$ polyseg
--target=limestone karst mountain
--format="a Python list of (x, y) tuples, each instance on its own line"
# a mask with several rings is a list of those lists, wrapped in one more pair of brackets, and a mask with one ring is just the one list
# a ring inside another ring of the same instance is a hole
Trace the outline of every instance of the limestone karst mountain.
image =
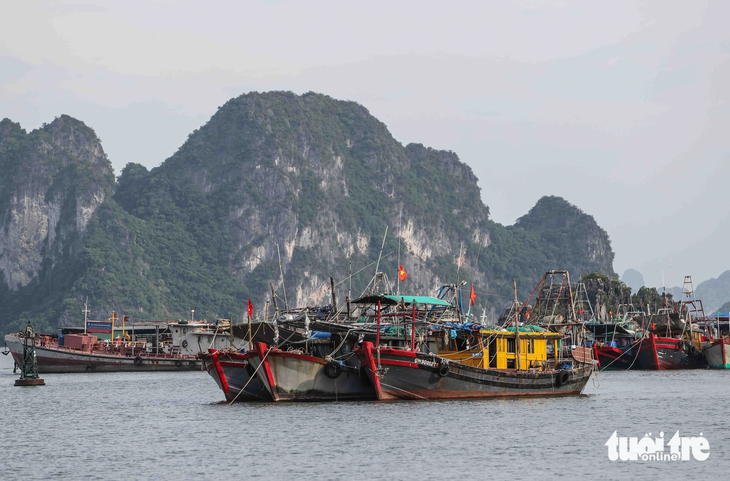
[[(259, 312), (267, 297), (269, 282), (275, 282), (278, 295), (294, 306), (327, 302), (329, 275), (339, 281), (377, 259), (386, 227), (388, 231), (381, 267), (395, 279), (399, 239), (402, 263), (408, 273), (401, 292), (432, 292), (443, 283), (456, 282), (458, 252), (464, 244), (459, 278), (476, 285), (478, 309), (500, 310), (511, 294), (512, 278), (517, 279), (521, 297), (530, 290), (546, 269), (565, 268), (576, 274), (595, 271), (614, 276), (610, 240), (593, 218), (559, 197), (545, 197), (512, 227), (491, 221), (472, 170), (453, 153), (413, 144), (403, 146), (361, 105), (311, 93), (270, 92), (245, 94), (226, 103), (169, 158), (154, 170), (128, 163), (115, 183), (111, 167), (94, 133), (82, 123), (65, 116), (30, 134), (6, 119), (0, 126), (0, 204), (3, 216), (0, 265), (3, 272), (0, 330), (15, 329), (29, 319), (44, 329), (77, 323), (84, 299), (88, 296), (94, 317), (104, 317), (113, 309), (139, 319), (187, 318), (193, 308), (198, 318), (240, 317), (249, 296)], [(374, 266), (353, 276), (352, 293), (357, 296), (373, 273)], [(347, 295), (349, 281), (337, 285), (339, 296)], [(278, 251), (283, 259), (284, 283), (279, 276)], [(495, 161), (494, 169), (509, 168)]]

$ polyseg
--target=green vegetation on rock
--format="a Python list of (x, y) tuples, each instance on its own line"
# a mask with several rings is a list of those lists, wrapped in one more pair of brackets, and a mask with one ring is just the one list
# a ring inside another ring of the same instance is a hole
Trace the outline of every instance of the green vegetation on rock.
[[(400, 237), (401, 260), (409, 275), (400, 292), (432, 294), (441, 284), (456, 282), (456, 258), (463, 242), (465, 255), (458, 277), (476, 285), (478, 307), (496, 313), (511, 299), (512, 279), (517, 279), (520, 298), (524, 298), (547, 269), (569, 269), (573, 275), (595, 271), (614, 277), (610, 240), (593, 218), (559, 197), (544, 197), (512, 227), (491, 222), (473, 171), (452, 152), (438, 151), (419, 144), (402, 145), (363, 106), (312, 93), (300, 96), (286, 92), (244, 94), (226, 103), (168, 159), (155, 169), (129, 163), (114, 184), (110, 167), (73, 152), (93, 152), (108, 163), (93, 132), (77, 135), (83, 124), (67, 117), (58, 125), (27, 134), (7, 119), (0, 124), (0, 166), (7, 177), (31, 155), (24, 146), (30, 137), (65, 146), (63, 155), (42, 156), (42, 149), (32, 150), (33, 159), (50, 171), (68, 172), (49, 176), (43, 208), (52, 216), (56, 205), (48, 199), (60, 192), (75, 202), (91, 195), (100, 200), (84, 224), (65, 224), (61, 242), (51, 243), (56, 256), (39, 243), (38, 257), (44, 265), (27, 283), (12, 284), (7, 270), (0, 291), (3, 302), (0, 330), (16, 329), (29, 319), (44, 329), (77, 323), (86, 296), (95, 318), (107, 317), (112, 309), (138, 320), (187, 318), (193, 308), (199, 318), (233, 317), (239, 320), (250, 297), (260, 312), (273, 281), (281, 303), (283, 291), (277, 259), (280, 250), (289, 305), (309, 305), (329, 302), (329, 275), (338, 280), (377, 260), (386, 226), (388, 230), (381, 267), (395, 280)], [(0, 191), (0, 204), (7, 219), (12, 198), (19, 194), (5, 183)], [(371, 267), (353, 277), (353, 295), (358, 295), (374, 273)], [(339, 283), (338, 294), (343, 299), (350, 282)], [(78, 217), (70, 206), (65, 214), (70, 222)], [(75, 149), (57, 139), (73, 137)]]

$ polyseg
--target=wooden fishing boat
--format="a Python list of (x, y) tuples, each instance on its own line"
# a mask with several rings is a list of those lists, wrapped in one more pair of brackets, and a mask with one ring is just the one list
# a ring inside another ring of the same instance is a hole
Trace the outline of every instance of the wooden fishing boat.
[(260, 401), (271, 402), (273, 399), (259, 377), (255, 376), (255, 369), (251, 364), (249, 359), (258, 353), (252, 351), (240, 353), (230, 349), (219, 351), (212, 349), (200, 356), (204, 369), (214, 380), (219, 387), (223, 391), (227, 401), (231, 402), (236, 401)]
[(394, 348), (379, 348), (368, 342), (356, 350), (361, 367), (373, 384), (378, 400), (410, 399), (415, 400), (547, 396), (577, 395), (582, 392), (593, 370), (593, 363), (578, 363), (569, 369), (558, 369), (549, 366), (547, 358), (547, 345), (548, 339), (557, 345), (562, 334), (543, 332), (521, 333), (506, 331), (481, 331), (476, 338), (471, 334), (473, 348), (465, 350), (450, 350), (437, 353)]
[(703, 347), (702, 351), (707, 364), (711, 369), (730, 369), (730, 338), (722, 337), (722, 338), (710, 340), (708, 344)]
[(593, 351), (593, 355), (598, 363), (598, 369), (603, 370), (628, 370), (634, 367), (636, 357), (637, 349), (640, 345), (640, 335), (633, 330), (627, 329), (623, 323), (611, 323), (605, 324), (591, 323), (585, 325), (585, 331), (592, 336), (591, 347)]
[(700, 348), (700, 333), (693, 331), (686, 334), (692, 339), (657, 336), (652, 332), (638, 344), (634, 369), (643, 370), (666, 370), (695, 369), (706, 368), (707, 364)]
[(706, 318), (701, 300), (695, 298), (693, 284), (691, 276), (685, 276), (682, 294), (682, 301), (675, 305), (673, 309), (660, 309), (656, 315), (644, 316), (637, 320), (649, 335), (643, 340), (637, 351), (636, 369), (649, 370), (670, 370), (707, 368), (707, 363), (702, 352), (702, 333), (698, 326), (698, 322), (704, 322)]
[(613, 344), (606, 345), (599, 342), (594, 342), (592, 346), (595, 360), (597, 360), (597, 366), (599, 370), (627, 370), (632, 369), (635, 364), (636, 354), (634, 343), (627, 346), (619, 347)]
[(375, 392), (372, 384), (361, 376), (360, 369), (340, 362), (310, 355), (297, 351), (283, 351), (259, 342), (253, 350), (247, 352), (251, 366), (255, 368), (257, 377), (274, 401), (323, 401), (368, 400), (375, 399)]

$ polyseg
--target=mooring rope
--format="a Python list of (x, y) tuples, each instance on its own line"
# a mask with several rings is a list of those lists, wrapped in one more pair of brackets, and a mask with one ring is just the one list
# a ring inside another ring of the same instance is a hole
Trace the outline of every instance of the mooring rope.
[[(641, 341), (640, 339), (638, 349), (636, 352), (636, 356), (634, 356), (634, 359), (631, 364), (626, 370), (626, 371), (630, 370), (633, 366), (638, 356), (638, 353), (645, 338), (645, 336), (642, 336)], [(605, 370), (615, 362), (629, 352), (629, 348), (628, 350), (621, 352), (623, 353), (613, 360), (602, 369)], [(633, 348), (636, 343), (634, 343), (631, 347)]]
[[(255, 377), (257, 372), (259, 369), (264, 363), (264, 361), (273, 348), (270, 347), (262, 358), (260, 363), (257, 367), (254, 372), (249, 378), (249, 379), (244, 386), (229, 404), (229, 406), (235, 402), (240, 395), (245, 389), (251, 381)], [(272, 390), (273, 390), (273, 386), (270, 386)]]

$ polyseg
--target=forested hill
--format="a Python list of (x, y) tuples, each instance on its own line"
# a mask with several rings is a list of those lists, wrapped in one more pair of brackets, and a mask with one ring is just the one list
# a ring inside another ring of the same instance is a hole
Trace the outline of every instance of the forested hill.
[[(169, 158), (151, 171), (138, 164), (128, 164), (114, 184), (109, 163), (93, 130), (66, 116), (29, 135), (7, 119), (0, 124), (0, 163), (4, 182), (0, 186), (3, 228), (0, 243), (2, 266), (0, 330), (12, 330), (31, 319), (40, 329), (78, 323), (84, 299), (88, 296), (93, 318), (106, 317), (112, 309), (138, 320), (187, 318), (192, 308), (200, 318), (240, 317), (249, 296), (259, 311), (264, 304), (271, 281), (282, 299), (285, 286), (288, 304), (302, 306), (328, 301), (329, 275), (340, 280), (377, 259), (386, 227), (388, 231), (381, 267), (395, 280), (399, 239), (402, 263), (409, 275), (400, 292), (431, 293), (444, 282), (456, 282), (458, 252), (463, 242), (465, 256), (458, 277), (476, 285), (478, 306), (496, 313), (511, 296), (512, 277), (517, 279), (521, 297), (526, 295), (546, 270), (560, 268), (575, 273), (595, 271), (614, 276), (609, 238), (592, 217), (559, 197), (545, 197), (513, 226), (506, 227), (491, 221), (472, 170), (453, 153), (413, 144), (403, 146), (361, 105), (311, 93), (299, 96), (288, 92), (250, 93), (228, 101)], [(6, 183), (7, 173), (33, 163), (48, 177), (36, 184), (18, 177)], [(352, 293), (357, 295), (373, 274), (374, 266), (354, 275)], [(282, 255), (284, 285), (278, 271), (277, 244)], [(48, 228), (30, 227), (29, 219), (43, 219)], [(349, 283), (338, 284), (338, 295), (344, 297)]]

